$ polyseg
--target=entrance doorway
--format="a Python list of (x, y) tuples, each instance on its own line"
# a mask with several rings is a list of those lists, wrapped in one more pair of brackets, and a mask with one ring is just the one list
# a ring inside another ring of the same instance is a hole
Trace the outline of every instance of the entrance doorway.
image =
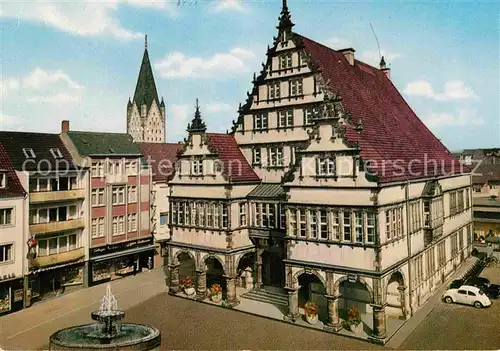
[(277, 252), (264, 251), (262, 254), (262, 279), (263, 285), (268, 286), (279, 287), (283, 287), (285, 282), (284, 277), (285, 267), (281, 257)]

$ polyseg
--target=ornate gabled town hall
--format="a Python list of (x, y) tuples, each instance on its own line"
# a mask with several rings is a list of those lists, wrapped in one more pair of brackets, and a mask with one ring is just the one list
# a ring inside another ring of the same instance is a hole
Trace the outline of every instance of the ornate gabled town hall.
[(282, 307), (286, 320), (301, 324), (306, 302), (314, 302), (318, 308), (319, 325), (326, 330), (344, 333), (349, 310), (357, 309), (361, 316), (364, 337), (384, 343), (390, 331), (412, 316), (471, 253), (471, 177), (446, 148), (426, 127), (410, 108), (393, 84), (383, 58), (378, 69), (356, 60), (354, 49), (334, 50), (294, 32), (290, 13), (284, 0), (275, 39), (260, 73), (253, 78), (253, 89), (240, 109), (231, 132), (226, 134), (208, 133), (198, 104), (181, 152), (175, 175), (170, 183), (170, 218), (171, 238), (167, 243), (169, 292), (184, 296), (182, 283), (188, 276), (194, 280), (197, 298), (208, 301), (210, 287), (216, 283), (222, 286), (224, 304), (235, 307), (244, 299), (266, 301)]

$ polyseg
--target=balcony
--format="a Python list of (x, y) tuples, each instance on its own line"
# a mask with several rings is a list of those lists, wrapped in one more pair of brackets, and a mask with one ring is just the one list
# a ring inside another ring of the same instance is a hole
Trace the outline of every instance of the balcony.
[(63, 231), (67, 231), (84, 227), (84, 220), (83, 218), (77, 219), (65, 221), (53, 222), (37, 224), (31, 224), (29, 228), (30, 229), (30, 233), (35, 235), (40, 234), (59, 232)]
[(67, 262), (75, 261), (84, 257), (85, 252), (83, 247), (78, 249), (53, 255), (45, 256), (38, 257), (30, 263), (30, 268), (41, 268), (54, 265), (61, 264)]
[(85, 198), (85, 193), (84, 189), (76, 189), (72, 190), (57, 191), (43, 192), (36, 192), (30, 193), (30, 203), (32, 204), (49, 202), (53, 202), (73, 200), (81, 199)]

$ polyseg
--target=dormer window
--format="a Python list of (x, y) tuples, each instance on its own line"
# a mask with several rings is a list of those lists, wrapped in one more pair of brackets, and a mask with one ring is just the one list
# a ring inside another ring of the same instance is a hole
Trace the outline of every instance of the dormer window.
[(34, 149), (28, 148), (23, 148), (23, 153), (25, 157), (26, 158), (28, 159), (35, 158), (35, 154), (33, 150)]
[(0, 189), (2, 188), (6, 188), (7, 184), (7, 177), (6, 173), (2, 172), (0, 172)]
[(52, 148), (51, 147), (50, 152), (55, 159), (59, 159), (64, 157), (63, 156), (61, 152), (58, 148)]
[(203, 160), (200, 158), (196, 158), (198, 159), (194, 159), (192, 163), (192, 174), (195, 175), (203, 175)]
[(317, 174), (320, 176), (334, 176), (335, 174), (335, 159), (331, 157), (319, 157), (317, 162)]

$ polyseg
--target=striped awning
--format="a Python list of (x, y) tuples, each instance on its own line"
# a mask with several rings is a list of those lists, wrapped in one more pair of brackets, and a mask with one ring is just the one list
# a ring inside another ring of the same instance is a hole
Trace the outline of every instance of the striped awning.
[(89, 260), (96, 262), (103, 261), (108, 259), (120, 257), (142, 252), (154, 250), (156, 249), (156, 245), (147, 245), (149, 246), (138, 247), (125, 250), (122, 250), (115, 252), (94, 257)]
[(29, 272), (29, 274), (35, 274), (47, 271), (61, 268), (69, 266), (83, 263), (83, 259), (80, 259), (80, 260), (57, 265), (50, 266), (42, 268), (37, 269)]

